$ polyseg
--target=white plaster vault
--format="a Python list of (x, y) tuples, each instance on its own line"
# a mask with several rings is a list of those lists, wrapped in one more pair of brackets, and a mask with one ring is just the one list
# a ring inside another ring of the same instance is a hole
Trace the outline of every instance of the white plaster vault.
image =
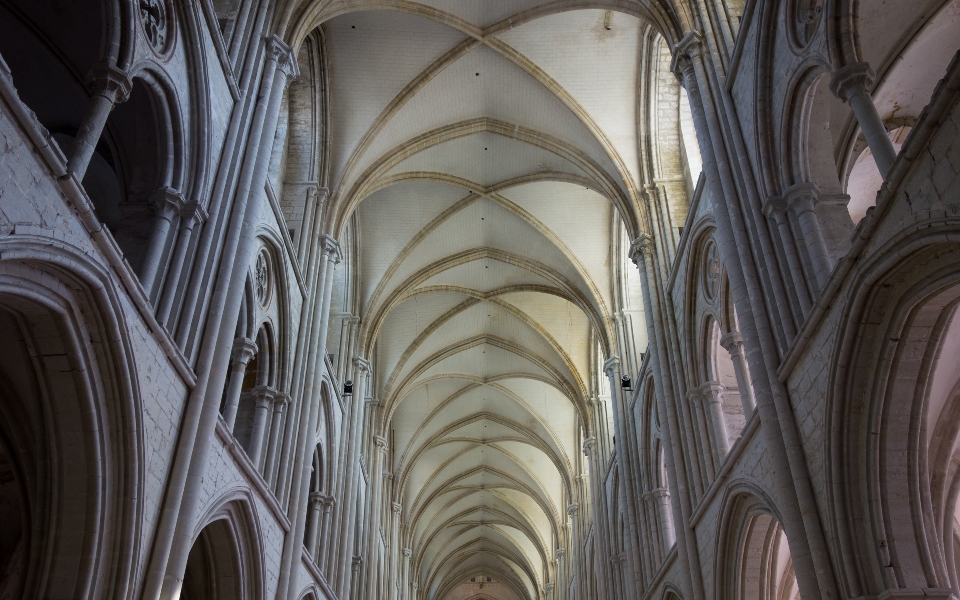
[(0, 0), (0, 598), (275, 600), (960, 599), (960, 138), (960, 0)]

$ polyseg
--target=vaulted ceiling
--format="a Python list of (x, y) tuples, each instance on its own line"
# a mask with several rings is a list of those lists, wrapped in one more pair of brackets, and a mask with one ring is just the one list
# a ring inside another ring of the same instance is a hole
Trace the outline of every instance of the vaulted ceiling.
[(390, 439), (396, 501), (400, 503), (406, 528), (401, 545), (412, 550), (411, 575), (432, 598), (442, 599), (459, 584), (477, 575), (493, 576), (521, 598), (539, 597), (561, 539), (589, 425), (586, 400), (595, 392), (598, 361), (616, 351), (612, 322), (616, 305), (617, 241), (638, 233), (639, 148), (637, 118), (639, 48), (650, 27), (644, 15), (531, 0), (424, 0), (423, 4), (367, 2), (329, 2), (314, 18), (323, 25), (329, 70), (331, 206), (340, 206), (340, 232), (353, 219), (359, 254), (355, 276), (361, 322), (359, 348), (376, 363), (372, 394), (381, 402), (381, 431)]

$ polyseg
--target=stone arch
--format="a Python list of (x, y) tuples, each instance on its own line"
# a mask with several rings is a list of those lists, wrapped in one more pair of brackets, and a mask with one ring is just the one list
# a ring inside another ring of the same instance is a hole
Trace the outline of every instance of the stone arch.
[(829, 442), (828, 478), (836, 482), (830, 489), (833, 524), (838, 534), (846, 589), (872, 593), (954, 587), (956, 579), (954, 536), (958, 478), (952, 463), (957, 440), (956, 352), (943, 353), (946, 343), (956, 345), (956, 329), (951, 324), (960, 300), (960, 275), (955, 268), (960, 255), (956, 241), (943, 242), (912, 231), (893, 243), (866, 265), (842, 316), (848, 325), (838, 338), (831, 382), (834, 409), (828, 415), (828, 425), (834, 433)]
[(251, 600), (263, 597), (264, 572), (260, 558), (263, 554), (259, 544), (262, 537), (252, 498), (246, 490), (235, 490), (224, 495), (200, 521), (188, 559), (180, 596), (185, 600)]
[[(119, 597), (135, 587), (135, 569), (141, 557), (139, 515), (142, 510), (143, 464), (140, 397), (132, 350), (125, 341), (119, 299), (106, 269), (81, 252), (49, 237), (40, 241), (26, 235), (0, 242), (3, 253), (0, 270), (0, 334), (7, 342), (0, 356), (0, 445), (4, 500), (13, 500), (18, 516), (4, 511), (0, 549), (0, 589), (16, 597)], [(102, 564), (115, 565), (109, 573), (103, 573)]]
[(717, 542), (715, 594), (719, 597), (741, 600), (799, 600), (799, 594), (787, 540), (781, 524), (781, 517), (769, 498), (756, 483), (742, 480), (733, 482), (722, 504), (722, 514)]

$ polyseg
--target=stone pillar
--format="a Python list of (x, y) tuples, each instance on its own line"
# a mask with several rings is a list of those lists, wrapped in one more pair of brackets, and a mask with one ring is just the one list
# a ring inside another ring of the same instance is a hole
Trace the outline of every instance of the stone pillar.
[(417, 581), (413, 581), (412, 584), (412, 599), (410, 600), (419, 600), (419, 595), (418, 593), (419, 585)]
[(703, 392), (698, 388), (687, 389), (686, 395), (693, 429), (691, 442), (695, 445), (701, 457), (701, 463), (703, 467), (703, 475), (707, 480), (701, 482), (701, 487), (705, 490), (709, 485), (709, 480), (713, 478), (718, 460), (716, 452), (712, 451), (712, 446), (708, 429), (713, 427), (707, 423), (711, 419), (703, 405)]
[(399, 600), (400, 592), (400, 575), (401, 565), (399, 549), (399, 536), (400, 522), (402, 507), (400, 503), (394, 502), (391, 504), (393, 515), (393, 519), (391, 529), (391, 541), (390, 552), (392, 565), (390, 577), (391, 584), (390, 589), (390, 600)]
[(106, 122), (115, 104), (124, 102), (129, 98), (133, 85), (127, 74), (109, 65), (99, 64), (92, 66), (86, 77), (86, 84), (91, 93), (90, 103), (78, 133), (66, 168), (78, 181), (82, 181), (91, 158), (99, 141)]
[(615, 430), (619, 443), (616, 449), (616, 458), (622, 479), (620, 503), (624, 510), (627, 528), (625, 545), (628, 557), (625, 592), (629, 597), (638, 597), (639, 551), (639, 532), (635, 510), (636, 502), (634, 495), (635, 476), (633, 470), (634, 464), (631, 440), (625, 423), (627, 402), (621, 383), (621, 372), (618, 357), (609, 357), (602, 366), (609, 381)]
[(369, 508), (367, 512), (367, 539), (366, 543), (367, 555), (370, 565), (366, 574), (366, 588), (371, 596), (375, 591), (377, 572), (375, 567), (378, 563), (376, 559), (377, 541), (382, 524), (381, 506), (382, 502), (383, 476), (383, 467), (387, 452), (387, 439), (377, 434), (374, 438), (376, 451), (373, 457), (370, 474), (371, 490), (369, 501)]
[[(358, 555), (353, 555), (351, 563), (351, 589), (355, 590), (359, 590), (362, 576), (363, 558)], [(351, 598), (351, 596), (346, 596), (343, 598)]]
[(830, 88), (836, 96), (850, 105), (872, 153), (882, 177), (886, 180), (896, 159), (897, 153), (869, 92), (875, 78), (875, 74), (866, 62), (862, 62), (845, 66), (834, 73), (830, 83)]
[(609, 528), (605, 526), (605, 509), (602, 501), (598, 470), (596, 451), (597, 444), (595, 437), (589, 437), (583, 441), (583, 452), (588, 458), (592, 491), (592, 496), (594, 500), (593, 511), (595, 517), (594, 528), (595, 542), (597, 546), (596, 552), (597, 562), (595, 566), (598, 590), (603, 598), (612, 598), (612, 590), (608, 576), (609, 569), (602, 563), (602, 558), (606, 553), (605, 549), (610, 541), (608, 537)]
[[(563, 593), (563, 589), (565, 581), (565, 574), (563, 558), (565, 554), (565, 548), (557, 548), (555, 553), (557, 562), (556, 575), (556, 582), (559, 584), (560, 588), (557, 592), (556, 596), (556, 600), (561, 600)], [(553, 587), (551, 583), (546, 585)], [(552, 590), (548, 590), (548, 592)]]
[(403, 551), (403, 568), (401, 582), (401, 600), (410, 600), (410, 586), (409, 582), (410, 562), (412, 554), (412, 550), (406, 547)]
[(705, 402), (712, 428), (714, 441), (714, 451), (716, 458), (716, 468), (718, 472), (730, 448), (722, 397), (724, 386), (718, 382), (707, 382), (700, 386), (701, 395)]
[(231, 367), (225, 399), (223, 418), (229, 431), (233, 432), (243, 381), (248, 363), (256, 354), (258, 350), (256, 343), (249, 338), (241, 337), (235, 339), (234, 344)]
[(553, 600), (554, 596), (553, 596), (555, 585), (553, 582), (546, 582), (544, 588), (544, 597), (548, 600)]
[(360, 357), (354, 357), (353, 396), (347, 433), (351, 442), (345, 449), (345, 476), (338, 551), (341, 557), (336, 581), (338, 598), (350, 598), (350, 592), (353, 581), (350, 572), (355, 535), (356, 517), (356, 498), (359, 473), (365, 390), (367, 375), (370, 371), (370, 362)]
[(165, 186), (156, 190), (149, 199), (149, 203), (154, 209), (155, 218), (153, 228), (145, 251), (140, 270), (140, 278), (141, 284), (148, 298), (153, 302), (156, 295), (155, 290), (156, 280), (165, 249), (168, 245), (170, 230), (174, 221), (178, 217), (185, 205), (184, 200), (180, 192), (169, 187)]
[(318, 550), (317, 546), (322, 517), (322, 510), (325, 497), (321, 492), (311, 492), (309, 499), (310, 508), (309, 510), (307, 534), (305, 546), (316, 563), (318, 555)]
[(733, 331), (721, 337), (720, 342), (721, 346), (729, 352), (733, 363), (745, 419), (749, 420), (756, 408), (752, 385), (748, 374), (748, 370), (745, 359), (742, 336), (738, 331)]
[(802, 246), (806, 256), (809, 267), (817, 287), (817, 293), (824, 289), (830, 277), (833, 268), (822, 232), (815, 206), (820, 196), (820, 189), (814, 183), (801, 183), (790, 187), (783, 193), (790, 213), (799, 231), (803, 242)]
[(336, 499), (328, 495), (323, 497), (323, 509), (317, 551), (315, 562), (323, 572), (329, 547), (330, 547), (330, 518), (332, 510), (336, 503)]
[(178, 283), (183, 273), (183, 267), (190, 244), (194, 228), (205, 221), (209, 217), (206, 211), (198, 202), (189, 202), (184, 205), (180, 213), (180, 229), (170, 266), (165, 290), (158, 293), (160, 303), (156, 315), (159, 322), (169, 328), (172, 308), (177, 295)]
[[(568, 581), (565, 582), (561, 580), (560, 584), (563, 588), (562, 592), (565, 599), (568, 594), (570, 577), (578, 577), (576, 570), (577, 566), (581, 565), (583, 559), (580, 554), (581, 540), (582, 535), (578, 521), (579, 504), (575, 503), (568, 504), (567, 510), (571, 523), (571, 538), (570, 542), (571, 552), (571, 559), (570, 563), (571, 567), (568, 571), (567, 576)], [(583, 594), (581, 590), (579, 594), (582, 598)]]
[(653, 503), (659, 531), (660, 555), (661, 560), (668, 554), (675, 541), (672, 523), (669, 489), (665, 488), (657, 488), (647, 493), (647, 497), (651, 499)]
[(271, 420), (270, 433), (267, 453), (264, 462), (263, 470), (264, 479), (272, 488), (276, 482), (276, 476), (278, 469), (276, 463), (279, 455), (280, 433), (283, 422), (283, 416), (287, 407), (290, 403), (290, 396), (283, 392), (277, 392), (273, 398), (273, 415)]
[(260, 463), (263, 453), (264, 437), (268, 414), (268, 410), (272, 403), (276, 392), (268, 386), (257, 386), (246, 393), (255, 403), (254, 417), (252, 430), (250, 439), (248, 456), (255, 467), (260, 469)]
[(801, 313), (805, 316), (810, 312), (811, 302), (799, 257), (797, 255), (797, 245), (792, 233), (786, 216), (787, 206), (784, 198), (774, 197), (768, 199), (763, 208), (765, 216), (774, 222), (780, 239), (780, 243), (784, 253)]

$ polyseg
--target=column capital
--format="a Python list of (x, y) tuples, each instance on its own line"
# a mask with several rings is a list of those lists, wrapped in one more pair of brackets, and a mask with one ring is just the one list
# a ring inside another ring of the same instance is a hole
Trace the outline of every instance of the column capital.
[(796, 214), (801, 214), (805, 212), (813, 211), (821, 192), (818, 186), (811, 182), (803, 182), (791, 186), (784, 191), (783, 196), (787, 206), (790, 210)]
[(643, 268), (643, 260), (644, 256), (652, 256), (653, 246), (653, 237), (647, 233), (640, 233), (638, 237), (632, 241), (628, 253), (629, 258), (639, 267)]
[(209, 216), (206, 210), (200, 203), (193, 201), (184, 203), (180, 210), (181, 219), (195, 223), (201, 223), (206, 221), (209, 217)]
[(255, 400), (258, 405), (273, 402), (277, 392), (274, 388), (264, 385), (257, 386), (245, 392), (244, 395)]
[(394, 502), (392, 504), (392, 508), (395, 515), (399, 516), (401, 514), (402, 510), (402, 506), (400, 503)]
[(323, 246), (322, 249), (323, 255), (336, 264), (338, 264), (343, 258), (343, 253), (340, 245), (338, 241), (328, 234), (323, 234), (322, 239)]
[(743, 341), (741, 333), (738, 331), (732, 331), (720, 337), (719, 344), (731, 354), (742, 352)]
[(128, 99), (133, 87), (132, 81), (126, 73), (112, 66), (100, 63), (92, 66), (86, 75), (85, 82), (92, 95), (102, 96), (114, 103), (122, 103)]
[(662, 498), (669, 497), (669, 490), (664, 487), (653, 489), (643, 494), (644, 499), (658, 499)]
[(288, 393), (285, 392), (275, 391), (273, 401), (278, 408), (278, 409), (287, 406), (291, 402), (291, 398)]
[(694, 67), (692, 59), (698, 58), (702, 55), (703, 39), (700, 33), (696, 31), (690, 31), (675, 45), (671, 65), (671, 70), (683, 85), (685, 78), (694, 76)]
[(292, 49), (281, 37), (276, 34), (272, 34), (265, 37), (265, 48), (268, 58), (272, 58), (278, 61), (284, 60), (285, 56), (292, 53)]
[(830, 90), (840, 99), (848, 103), (852, 97), (860, 93), (868, 93), (876, 77), (875, 73), (865, 61), (845, 66), (835, 71), (829, 83)]
[(239, 337), (234, 340), (232, 355), (232, 362), (241, 362), (245, 365), (255, 356), (258, 351), (258, 347), (254, 340), (244, 337)]
[(316, 199), (317, 203), (321, 205), (325, 204), (329, 197), (330, 193), (329, 188), (320, 186), (321, 187), (315, 187), (314, 191), (316, 195)]
[(376, 445), (378, 451), (382, 453), (386, 453), (387, 447), (387, 441), (385, 437), (377, 435), (374, 436), (374, 441)]
[(178, 214), (180, 214), (186, 203), (182, 195), (179, 191), (167, 186), (162, 186), (153, 192), (148, 199), (148, 203), (156, 210), (156, 215), (169, 221)]
[(590, 457), (592, 456), (596, 446), (596, 438), (592, 436), (584, 440), (583, 445), (583, 451), (586, 456)]
[(720, 402), (722, 392), (726, 389), (724, 385), (716, 381), (709, 381), (702, 384), (699, 388), (703, 398), (710, 402)]
[(409, 559), (412, 555), (412, 551), (410, 548), (407, 548), (403, 549), (403, 554), (405, 558)]
[(336, 504), (336, 498), (330, 495), (325, 496), (323, 501), (325, 509), (328, 513)]
[[(603, 372), (609, 377), (615, 377), (618, 368), (620, 363), (618, 356), (611, 356), (607, 358), (603, 364)], [(611, 389), (611, 394), (613, 391)]]
[(353, 358), (353, 363), (355, 367), (360, 374), (369, 373), (371, 370), (371, 365), (369, 361), (359, 356)]
[(319, 506), (325, 503), (326, 497), (322, 492), (311, 492), (309, 495), (309, 501), (312, 506)]
[(552, 593), (554, 589), (555, 585), (553, 582), (549, 582), (545, 584), (544, 589), (547, 593)]
[(568, 515), (572, 518), (578, 511), (579, 507), (580, 506), (576, 503), (572, 503), (568, 505), (567, 510)]
[(699, 387), (692, 387), (687, 390), (686, 395), (688, 401), (692, 403), (701, 400), (703, 395)]
[(563, 557), (565, 553), (565, 549), (563, 548), (557, 548), (555, 552), (556, 557), (558, 560), (563, 558)]
[(767, 199), (762, 208), (763, 213), (767, 218), (776, 219), (782, 216), (786, 212), (787, 206), (786, 202), (783, 197), (777, 196), (772, 196)]

